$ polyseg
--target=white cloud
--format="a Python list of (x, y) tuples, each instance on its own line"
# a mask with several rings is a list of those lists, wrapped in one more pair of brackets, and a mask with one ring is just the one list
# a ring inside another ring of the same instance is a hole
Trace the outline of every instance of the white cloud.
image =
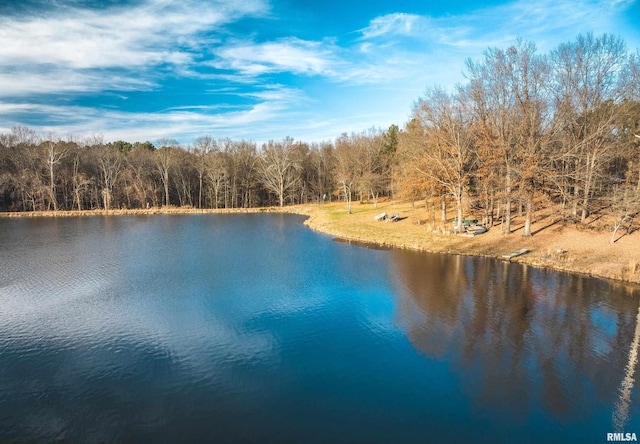
[(232, 1), (205, 3), (186, 1), (172, 3), (156, 0), (149, 0), (141, 5), (130, 9), (117, 8), (100, 11), (62, 9), (60, 13), (54, 12), (46, 17), (31, 16), (27, 17), (0, 17), (0, 40), (8, 43), (0, 46), (0, 62), (5, 65), (32, 64), (51, 64), (83, 69), (93, 68), (141, 66), (160, 63), (171, 63), (180, 64), (189, 62), (192, 58), (191, 50), (200, 46), (196, 38), (197, 33), (213, 30), (242, 16), (262, 13), (266, 9), (259, 1), (237, 2)]
[[(374, 18), (366, 28), (360, 30), (363, 40), (381, 40), (399, 36), (410, 37), (431, 45), (442, 45), (476, 51), (481, 51), (490, 46), (505, 46), (511, 44), (519, 36), (538, 42), (553, 41), (553, 46), (568, 39), (572, 39), (579, 33), (592, 32), (596, 33), (609, 32), (618, 32), (614, 24), (618, 16), (638, 0), (611, 0), (607, 1), (589, 0), (543, 0), (533, 2), (529, 0), (519, 0), (494, 7), (478, 9), (469, 13), (453, 16), (434, 17), (400, 13), (390, 14)], [(366, 51), (371, 51), (371, 46), (366, 46)]]
[(245, 42), (233, 43), (215, 50), (216, 59), (212, 64), (217, 68), (238, 71), (243, 74), (251, 76), (258, 76), (266, 73), (283, 72), (291, 72), (296, 74), (315, 75), (331, 75), (336, 66), (339, 62), (335, 56), (330, 45), (320, 42), (302, 40), (295, 38), (288, 38), (277, 41), (261, 43)]
[(355, 85), (386, 83), (405, 77), (406, 67), (413, 64), (412, 57), (402, 60), (396, 52), (381, 51), (381, 45), (371, 45), (365, 42), (351, 48), (339, 47), (331, 41), (310, 41), (293, 38), (288, 38), (276, 41), (260, 43), (248, 42), (235, 42), (219, 48), (215, 50), (216, 59), (210, 63), (216, 68), (238, 73), (246, 79), (253, 79), (271, 74), (288, 73), (306, 76), (317, 76), (334, 83), (344, 83)]
[(370, 22), (369, 26), (361, 30), (363, 38), (367, 39), (389, 35), (411, 35), (415, 30), (415, 24), (420, 21), (422, 21), (426, 18), (414, 14), (394, 13), (375, 18)]
[(291, 88), (284, 85), (274, 84), (276, 85), (267, 85), (263, 86), (258, 90), (253, 92), (237, 93), (240, 95), (254, 98), (258, 100), (285, 103), (299, 103), (308, 101), (308, 98), (302, 90), (295, 88)]
[[(204, 134), (211, 134), (221, 137), (256, 139), (255, 128), (260, 126), (272, 128), (270, 139), (282, 137), (278, 132), (291, 124), (296, 117), (301, 118), (302, 113), (298, 110), (295, 115), (291, 105), (306, 101), (303, 91), (281, 85), (263, 85), (261, 89), (240, 94), (252, 99), (255, 103), (251, 105), (209, 106), (179, 106), (159, 112), (130, 112), (81, 106), (49, 105), (19, 102), (0, 102), (0, 115), (10, 115), (20, 118), (25, 116), (34, 121), (42, 120), (42, 124), (27, 124), (31, 128), (41, 134), (55, 133), (65, 136), (71, 136), (75, 139), (82, 139), (96, 133), (104, 134), (106, 142), (120, 139), (133, 141), (156, 140), (164, 138), (178, 138), (182, 143), (187, 143)], [(0, 124), (0, 133), (10, 132), (10, 127), (2, 128)]]
[[(597, 34), (605, 32), (617, 33), (619, 29), (615, 25), (630, 3), (622, 1), (614, 7), (607, 1), (583, 0), (572, 1), (560, 0), (544, 0), (533, 2), (529, 0), (520, 0), (494, 7), (475, 10), (461, 15), (436, 17), (397, 13), (377, 17), (370, 21), (368, 27), (362, 29), (354, 47), (360, 56), (356, 67), (352, 65), (342, 73), (350, 83), (363, 78), (371, 79), (371, 84), (386, 85), (401, 85), (407, 90), (413, 89), (414, 99), (428, 86), (438, 84), (448, 87), (463, 80), (464, 63), (467, 58), (480, 59), (488, 47), (508, 47), (519, 37), (535, 42), (541, 52), (546, 52), (563, 42), (572, 40), (580, 33), (593, 32)], [(627, 40), (628, 45), (633, 47), (638, 44), (638, 40)]]
[(84, 72), (75, 70), (51, 68), (46, 66), (29, 69), (25, 68), (18, 68), (14, 70), (0, 72), (0, 97), (14, 97), (53, 93), (98, 93), (106, 89), (114, 91), (150, 90), (156, 85), (152, 80), (120, 74), (113, 73), (109, 75), (93, 72)]
[[(0, 97), (5, 103), (0, 107), (1, 125), (26, 124), (41, 132), (83, 135), (103, 132), (108, 140), (153, 140), (166, 137), (187, 141), (201, 134), (239, 138), (278, 138), (288, 135), (319, 140), (350, 130), (404, 123), (414, 100), (430, 85), (448, 86), (462, 79), (465, 58), (477, 59), (488, 46), (507, 47), (519, 36), (534, 41), (543, 53), (582, 32), (617, 32), (621, 14), (638, 4), (628, 0), (543, 0), (536, 2), (522, 0), (457, 16), (431, 17), (399, 12), (374, 18), (367, 27), (336, 39), (331, 36), (303, 39), (280, 32), (271, 41), (264, 41), (263, 26), (277, 26), (277, 17), (269, 16), (267, 0), (239, 1), (234, 0), (200, 1), (145, 0), (133, 9), (113, 8), (96, 11), (61, 7), (49, 16), (0, 17)], [(42, 93), (63, 93), (75, 98), (86, 92), (86, 99), (95, 93), (152, 90), (162, 86), (166, 72), (173, 78), (186, 79), (204, 92), (195, 103), (158, 101), (166, 108), (156, 113), (133, 113), (85, 107), (25, 105), (20, 102), (35, 103)], [(229, 25), (246, 16), (269, 17), (254, 27), (250, 36), (233, 34)], [(295, 74), (295, 86), (278, 84), (292, 77), (279, 74)], [(639, 43), (622, 34), (632, 49)], [(43, 124), (32, 126), (41, 117)]]

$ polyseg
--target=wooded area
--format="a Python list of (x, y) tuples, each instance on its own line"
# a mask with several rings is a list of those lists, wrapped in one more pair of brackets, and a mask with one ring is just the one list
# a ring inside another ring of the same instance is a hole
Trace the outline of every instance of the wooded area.
[(388, 129), (341, 135), (334, 142), (308, 143), (287, 138), (257, 146), (256, 142), (201, 137), (186, 147), (171, 139), (154, 143), (104, 142), (98, 137), (86, 140), (63, 139), (50, 135), (43, 136), (21, 126), (0, 135), (0, 211), (70, 210), (128, 208), (170, 205), (204, 208), (239, 208), (343, 200), (350, 213), (352, 198), (376, 204), (379, 197), (425, 200), (432, 219), (446, 220), (446, 207), (454, 205), (459, 222), (470, 212), (483, 215), (483, 223), (489, 226), (499, 223), (505, 233), (510, 233), (513, 214), (524, 215), (524, 235), (531, 235), (536, 209), (546, 205), (558, 205), (566, 219), (584, 224), (594, 213), (611, 218), (614, 234), (620, 227), (633, 230), (633, 220), (640, 211), (640, 52), (629, 52), (621, 39), (610, 35), (594, 36), (588, 33), (541, 55), (533, 43), (520, 40), (507, 49), (488, 48), (480, 61), (467, 60), (465, 72), (466, 82), (449, 91), (436, 87), (429, 88), (414, 104), (413, 117), (404, 129), (392, 124)]

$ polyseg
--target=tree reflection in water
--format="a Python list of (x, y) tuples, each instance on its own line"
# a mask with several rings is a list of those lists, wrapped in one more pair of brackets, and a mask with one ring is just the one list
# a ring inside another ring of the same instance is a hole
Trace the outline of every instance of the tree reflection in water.
[(475, 408), (492, 410), (519, 417), (525, 417), (538, 410), (562, 423), (586, 417), (596, 408), (616, 409), (613, 427), (622, 428), (629, 415), (629, 405), (637, 401), (638, 393), (632, 391), (640, 329), (636, 314), (639, 309), (640, 289), (591, 278), (543, 270), (490, 259), (391, 251), (392, 274), (398, 296), (399, 322), (416, 348), (431, 358), (448, 361), (453, 370), (460, 373), (460, 390), (472, 399)]
[(640, 340), (640, 307), (639, 309), (636, 321), (636, 326), (632, 344), (630, 348), (628, 362), (625, 371), (625, 375), (623, 380), (619, 389), (619, 398), (616, 404), (616, 408), (613, 415), (613, 423), (615, 432), (623, 432), (628, 421), (629, 410), (631, 399), (631, 394), (634, 384), (634, 377), (637, 361), (638, 347)]

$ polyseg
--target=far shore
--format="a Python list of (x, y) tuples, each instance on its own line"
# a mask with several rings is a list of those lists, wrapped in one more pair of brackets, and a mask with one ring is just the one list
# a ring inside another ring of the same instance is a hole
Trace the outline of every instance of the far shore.
[[(465, 237), (442, 233), (443, 226), (430, 221), (424, 205), (386, 201), (375, 206), (371, 203), (354, 203), (352, 214), (348, 214), (344, 202), (276, 207), (217, 209), (202, 209), (174, 207), (130, 209), (70, 211), (2, 212), (0, 217), (59, 217), (180, 214), (289, 213), (310, 216), (304, 223), (314, 230), (346, 240), (428, 252), (478, 256), (503, 259), (503, 255), (524, 249), (529, 252), (507, 260), (517, 263), (633, 283), (640, 283), (640, 229), (631, 234), (621, 233), (615, 243), (610, 244), (611, 232), (591, 229), (563, 222), (553, 214), (544, 215), (533, 227), (534, 236), (522, 237), (522, 227), (516, 217), (513, 232), (509, 235), (502, 234), (499, 226), (495, 226), (486, 233), (475, 237)], [(392, 223), (375, 220), (374, 216), (380, 212), (399, 213), (401, 220)]]
[(158, 207), (127, 209), (114, 209), (106, 210), (102, 209), (82, 210), (39, 211), (21, 212), (0, 212), (0, 217), (9, 218), (54, 217), (74, 217), (97, 216), (145, 215), (170, 214), (224, 214), (247, 213), (263, 213), (267, 212), (290, 213), (296, 213), (296, 207), (266, 207), (244, 208), (206, 209), (201, 209), (189, 207), (184, 207), (165, 206)]

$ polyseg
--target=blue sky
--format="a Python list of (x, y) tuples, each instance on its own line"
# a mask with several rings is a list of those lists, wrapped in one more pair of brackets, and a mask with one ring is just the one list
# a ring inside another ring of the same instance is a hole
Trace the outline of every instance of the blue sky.
[(640, 0), (599, 0), (437, 1), (325, 0), (106, 0), (3, 0), (0, 4), (0, 132), (8, 132), (12, 126), (25, 125), (45, 135), (81, 138), (99, 135), (106, 141), (121, 139), (132, 142), (173, 138), (186, 145), (201, 135), (263, 141), (289, 136), (304, 141), (332, 140), (342, 133), (407, 123), (413, 102), (431, 85), (450, 87), (463, 80), (464, 60), (480, 58), (487, 47), (508, 47), (518, 37), (534, 41), (542, 53), (583, 33), (612, 33), (624, 38), (631, 52), (640, 47)]

